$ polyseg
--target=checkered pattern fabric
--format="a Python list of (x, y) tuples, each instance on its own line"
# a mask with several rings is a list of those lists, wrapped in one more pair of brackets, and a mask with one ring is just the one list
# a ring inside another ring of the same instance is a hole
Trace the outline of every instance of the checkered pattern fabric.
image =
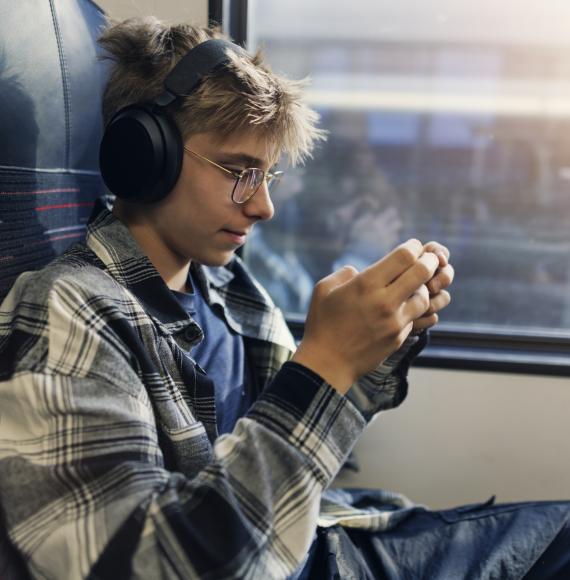
[[(377, 410), (400, 404), (407, 390), (405, 375), (410, 360), (422, 345), (417, 338), (343, 397), (309, 369), (287, 361), (295, 345), (280, 312), (236, 257), (226, 268), (194, 267), (208, 301), (221, 307), (228, 324), (243, 336), (257, 400), (232, 433), (218, 438), (213, 391), (188, 352), (203, 337), (200, 327), (185, 313), (125, 227), (106, 209), (88, 227), (86, 243), (74, 246), (41, 271), (21, 275), (0, 308), (0, 505), (11, 544), (33, 577), (59, 580), (85, 578), (285, 578), (302, 563), (316, 528), (322, 496), (367, 422)], [(336, 504), (333, 493), (325, 506), (326, 525), (351, 518), (346, 495)], [(377, 516), (378, 510), (355, 510), (350, 524), (366, 528), (390, 525)], [(394, 514), (394, 495), (387, 502)], [(11, 567), (6, 555), (3, 566)]]

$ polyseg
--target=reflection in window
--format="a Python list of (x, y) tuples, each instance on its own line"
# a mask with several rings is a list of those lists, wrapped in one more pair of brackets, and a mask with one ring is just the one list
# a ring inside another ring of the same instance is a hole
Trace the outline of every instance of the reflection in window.
[(527, 0), (505, 1), (403, 0), (397, 3), (318, 1), (313, 2), (265, 0), (252, 3), (252, 44), (263, 46), (274, 69), (294, 77), (311, 76), (308, 96), (331, 136), (305, 168), (289, 171), (275, 194), (276, 218), (258, 228), (257, 237), (246, 249), (246, 259), (277, 301), (290, 314), (305, 312), (314, 282), (347, 262), (362, 269), (408, 237), (441, 241), (449, 246), (457, 273), (453, 291), (454, 300), (443, 316), (443, 324), (470, 326), (482, 324), (570, 333), (570, 70), (570, 39), (563, 24), (570, 21), (570, 4), (556, 0), (547, 4)]

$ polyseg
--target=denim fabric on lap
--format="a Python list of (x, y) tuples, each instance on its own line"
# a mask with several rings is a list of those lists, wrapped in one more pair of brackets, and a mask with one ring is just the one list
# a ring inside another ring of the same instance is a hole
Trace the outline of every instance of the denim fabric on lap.
[(336, 525), (329, 528), (319, 528), (303, 570), (291, 577), (297, 580), (369, 579), (374, 580), (452, 580), (488, 580), (555, 579), (570, 578), (569, 545), (565, 550), (562, 544), (570, 537), (570, 502), (527, 502), (514, 504), (484, 504), (439, 511), (432, 511), (419, 507), (394, 528), (379, 532), (347, 528)]
[(244, 383), (245, 371), (245, 361), (244, 346), (242, 337), (231, 330), (226, 324), (222, 316), (217, 313), (208, 305), (196, 283), (192, 284), (191, 276), (188, 278), (188, 286), (193, 292), (183, 293), (173, 291), (173, 293), (187, 313), (195, 320), (202, 329), (205, 337), (200, 344), (194, 347), (190, 354), (206, 372), (210, 379), (214, 382), (218, 428), (220, 434), (231, 432), (239, 418), (245, 414), (253, 402), (251, 394), (246, 391)]

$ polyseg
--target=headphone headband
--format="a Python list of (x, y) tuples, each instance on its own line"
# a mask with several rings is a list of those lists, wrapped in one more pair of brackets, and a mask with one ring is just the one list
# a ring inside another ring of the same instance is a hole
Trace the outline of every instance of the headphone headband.
[(228, 50), (240, 55), (247, 55), (246, 51), (234, 43), (221, 39), (210, 39), (192, 48), (175, 66), (163, 82), (165, 90), (154, 102), (160, 106), (166, 106), (180, 98), (188, 95), (197, 88), (203, 77), (229, 61)]
[(210, 39), (194, 47), (177, 63), (164, 80), (164, 92), (151, 102), (134, 104), (123, 108), (115, 114), (106, 128), (100, 148), (100, 164), (102, 177), (110, 191), (121, 198), (140, 203), (158, 201), (166, 197), (177, 182), (181, 170), (183, 154), (182, 136), (169, 112), (168, 105), (179, 105), (180, 100), (195, 90), (204, 77), (229, 61), (228, 51), (243, 55), (248, 55), (241, 47), (222, 39)]

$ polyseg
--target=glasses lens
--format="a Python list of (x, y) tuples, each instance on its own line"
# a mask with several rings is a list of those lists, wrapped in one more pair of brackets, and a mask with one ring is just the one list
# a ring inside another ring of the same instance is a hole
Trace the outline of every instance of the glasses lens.
[(264, 178), (264, 173), (262, 170), (254, 168), (249, 168), (244, 170), (240, 178), (237, 182), (233, 192), (232, 198), (235, 203), (243, 203), (253, 196), (253, 195), (261, 185)]

